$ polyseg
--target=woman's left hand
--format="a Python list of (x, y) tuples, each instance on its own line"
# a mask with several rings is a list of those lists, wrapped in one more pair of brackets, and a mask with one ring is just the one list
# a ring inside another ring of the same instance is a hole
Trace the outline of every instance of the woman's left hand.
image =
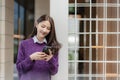
[(45, 58), (45, 61), (49, 61), (53, 56), (52, 52), (49, 48), (49, 56), (48, 54)]

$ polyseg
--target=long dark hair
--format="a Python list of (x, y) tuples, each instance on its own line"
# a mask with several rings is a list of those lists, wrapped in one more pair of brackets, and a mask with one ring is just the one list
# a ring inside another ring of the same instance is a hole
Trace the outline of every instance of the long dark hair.
[[(43, 21), (49, 21), (51, 26), (51, 29), (49, 34), (45, 37), (47, 41), (47, 46), (51, 46), (52, 48), (53, 55), (54, 54), (58, 53), (58, 52), (61, 47), (61, 45), (57, 40), (56, 35), (54, 22), (52, 17), (51, 17), (47, 15), (43, 15), (37, 19), (37, 24), (38, 24)], [(29, 37), (33, 37), (33, 36), (37, 35), (37, 29), (38, 28), (34, 27), (32, 32)]]

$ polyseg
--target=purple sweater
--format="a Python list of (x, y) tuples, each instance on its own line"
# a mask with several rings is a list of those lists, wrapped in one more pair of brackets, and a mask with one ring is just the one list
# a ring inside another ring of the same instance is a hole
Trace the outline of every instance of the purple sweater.
[(47, 62), (48, 61), (41, 60), (31, 61), (29, 56), (33, 53), (35, 52), (42, 51), (43, 47), (47, 44), (45, 43), (40, 43), (42, 44), (36, 43), (35, 44), (32, 38), (29, 39), (21, 41), (21, 43), (19, 47), (18, 53), (17, 62), (16, 64), (19, 76), (19, 80), (51, 80), (51, 75), (53, 75), (57, 73), (58, 69), (58, 54), (54, 55), (52, 59)]

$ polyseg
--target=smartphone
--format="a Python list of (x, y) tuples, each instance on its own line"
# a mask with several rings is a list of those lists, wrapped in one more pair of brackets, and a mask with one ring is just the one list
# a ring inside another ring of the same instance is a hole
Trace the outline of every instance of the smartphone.
[(51, 46), (45, 46), (42, 51), (43, 52), (45, 52), (48, 56), (49, 54), (49, 49), (51, 49)]

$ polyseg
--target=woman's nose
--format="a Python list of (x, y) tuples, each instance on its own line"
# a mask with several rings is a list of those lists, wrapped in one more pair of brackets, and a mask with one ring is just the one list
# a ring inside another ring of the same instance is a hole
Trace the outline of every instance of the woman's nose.
[(45, 32), (47, 32), (47, 29), (45, 28), (42, 30)]

